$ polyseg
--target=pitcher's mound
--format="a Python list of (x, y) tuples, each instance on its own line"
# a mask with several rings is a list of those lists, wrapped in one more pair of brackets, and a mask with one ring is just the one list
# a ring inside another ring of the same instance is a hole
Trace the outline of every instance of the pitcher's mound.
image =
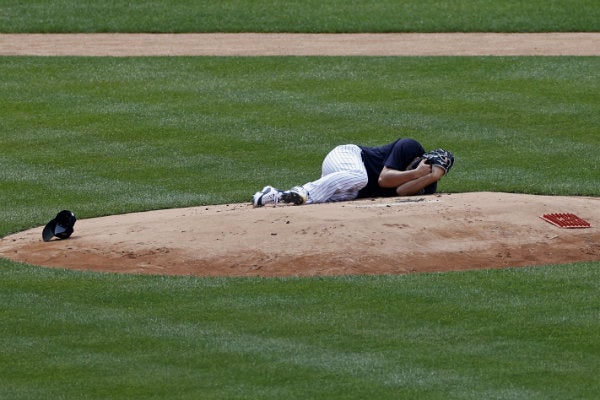
[[(587, 197), (542, 196), (481, 192), (402, 198), (391, 198), (302, 206), (283, 205), (254, 208), (248, 204), (218, 205), (156, 211), (78, 220), (71, 239), (42, 242), (40, 227), (0, 239), (0, 256), (42, 266), (113, 272), (215, 276), (294, 276), (403, 273), (507, 267), (600, 260), (600, 199)], [(539, 217), (549, 213), (572, 213), (589, 222), (592, 227), (584, 229), (561, 229)]]

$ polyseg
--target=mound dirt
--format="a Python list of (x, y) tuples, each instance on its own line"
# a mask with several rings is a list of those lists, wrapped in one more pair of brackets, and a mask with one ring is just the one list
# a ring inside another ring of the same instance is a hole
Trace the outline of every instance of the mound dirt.
[[(600, 199), (587, 197), (541, 196), (501, 193), (479, 192), (403, 198), (369, 199), (348, 202), (301, 206), (282, 205), (254, 208), (247, 203), (164, 210), (77, 220), (74, 234), (67, 240), (41, 241), (41, 226), (0, 239), (0, 257), (42, 266), (112, 272), (206, 276), (303, 276), (359, 274), (388, 274), (528, 266), (584, 261), (600, 260)], [(591, 224), (589, 229), (563, 229), (543, 220), (540, 216), (550, 213), (572, 213)]]

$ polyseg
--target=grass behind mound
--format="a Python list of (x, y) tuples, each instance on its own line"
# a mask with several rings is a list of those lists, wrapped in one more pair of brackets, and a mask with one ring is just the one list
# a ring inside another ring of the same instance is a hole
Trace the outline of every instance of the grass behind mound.
[(600, 58), (539, 57), (523, 58), (466, 57), (446, 58), (261, 57), (253, 58), (8, 58), (0, 58), (0, 105), (3, 111), (0, 168), (3, 183), (1, 191), (0, 235), (41, 224), (58, 208), (71, 208), (83, 217), (171, 207), (246, 201), (266, 183), (286, 188), (318, 177), (323, 156), (337, 144), (352, 143), (375, 145), (389, 142), (399, 137), (415, 137), (428, 149), (444, 147), (456, 153), (456, 168), (439, 183), (442, 191), (496, 191), (572, 195), (600, 195), (597, 174), (599, 159), (593, 150), (598, 144), (600, 97)]
[(379, 0), (375, 1), (319, 0), (282, 1), (278, 0), (206, 0), (202, 1), (186, 0), (171, 1), (87, 0), (34, 1), (0, 0), (0, 32), (264, 32), (550, 32), (554, 31), (573, 32), (600, 32), (600, 8), (596, 0), (505, 0), (501, 1), (483, 0), (440, 1), (436, 0)]

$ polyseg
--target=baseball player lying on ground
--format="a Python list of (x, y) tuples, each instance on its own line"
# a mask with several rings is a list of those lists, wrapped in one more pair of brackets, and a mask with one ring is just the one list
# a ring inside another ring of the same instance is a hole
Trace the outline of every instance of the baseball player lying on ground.
[(408, 138), (401, 138), (391, 143), (376, 147), (370, 147), (351, 144), (336, 146), (325, 158), (322, 165), (322, 174), (320, 179), (284, 191), (271, 186), (266, 186), (260, 191), (254, 194), (252, 201), (255, 208), (270, 204), (276, 205), (280, 201), (297, 205), (353, 200), (357, 198), (372, 197), (407, 196), (413, 195), (434, 194), (437, 188), (437, 181), (449, 172), (454, 163), (454, 155), (442, 148), (427, 152), (418, 141)]

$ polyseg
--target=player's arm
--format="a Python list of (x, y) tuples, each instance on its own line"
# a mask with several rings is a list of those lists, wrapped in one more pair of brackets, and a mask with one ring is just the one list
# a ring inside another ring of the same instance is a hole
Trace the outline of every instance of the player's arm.
[(397, 187), (396, 191), (399, 196), (409, 196), (417, 194), (423, 189), (433, 183), (439, 180), (444, 174), (444, 169), (440, 167), (433, 166), (428, 174), (402, 184)]
[(385, 167), (383, 169), (379, 176), (378, 181), (379, 186), (383, 188), (389, 188), (398, 187), (408, 182), (424, 177), (432, 172), (432, 166), (426, 163), (423, 159), (415, 169), (402, 171)]

